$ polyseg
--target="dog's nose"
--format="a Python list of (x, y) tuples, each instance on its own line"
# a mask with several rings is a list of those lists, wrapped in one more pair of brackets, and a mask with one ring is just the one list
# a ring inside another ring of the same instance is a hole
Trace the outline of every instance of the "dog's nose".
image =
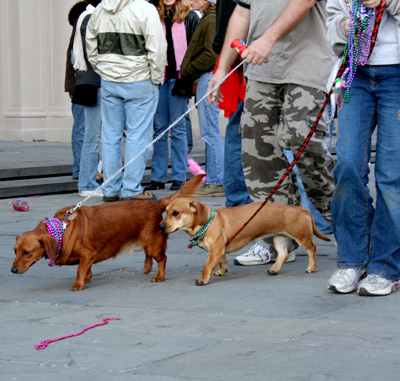
[(11, 271), (12, 273), (17, 274), (18, 272), (18, 268), (12, 268)]
[(165, 227), (166, 227), (165, 223), (160, 223), (159, 227), (162, 232), (165, 232)]

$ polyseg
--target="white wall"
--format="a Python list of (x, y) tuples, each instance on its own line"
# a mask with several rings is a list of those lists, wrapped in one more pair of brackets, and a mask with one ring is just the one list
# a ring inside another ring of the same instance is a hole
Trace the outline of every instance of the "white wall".
[[(78, 0), (0, 0), (0, 141), (30, 141), (35, 140), (62, 141), (66, 142), (70, 141), (72, 124), (71, 104), (68, 94), (64, 92), (64, 83), (66, 51), (72, 29), (67, 18), (70, 9)], [(199, 135), (198, 120), (195, 110), (191, 113), (194, 135)], [(221, 133), (225, 130), (226, 118), (220, 117)]]

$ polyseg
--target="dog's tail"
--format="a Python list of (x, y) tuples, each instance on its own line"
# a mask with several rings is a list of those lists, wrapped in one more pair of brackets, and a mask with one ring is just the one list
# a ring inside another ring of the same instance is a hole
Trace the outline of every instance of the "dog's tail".
[(313, 232), (314, 235), (319, 238), (326, 241), (331, 241), (330, 238), (327, 237), (317, 229), (314, 218), (313, 218), (312, 214), (307, 208), (301, 207), (301, 210), (302, 208), (304, 214), (305, 214), (311, 219)]
[(157, 201), (163, 210), (175, 199), (181, 197), (188, 197), (195, 196), (200, 187), (202, 180), (205, 175), (204, 174), (200, 174), (195, 176), (185, 183), (178, 191), (171, 195), (161, 199)]

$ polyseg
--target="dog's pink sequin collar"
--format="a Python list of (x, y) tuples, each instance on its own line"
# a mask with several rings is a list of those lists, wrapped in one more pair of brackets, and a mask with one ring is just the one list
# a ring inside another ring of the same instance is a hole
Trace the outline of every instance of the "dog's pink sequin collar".
[[(63, 235), (64, 233), (65, 227), (66, 225), (59, 220), (55, 218), (51, 218), (51, 219), (42, 221), (46, 224), (46, 225), (48, 233), (53, 237), (57, 239), (58, 243), (56, 255), (54, 260), (50, 259), (49, 266), (52, 267), (55, 265), (55, 261), (57, 258), (59, 254), (61, 248)], [(47, 254), (45, 258), (48, 258)]]

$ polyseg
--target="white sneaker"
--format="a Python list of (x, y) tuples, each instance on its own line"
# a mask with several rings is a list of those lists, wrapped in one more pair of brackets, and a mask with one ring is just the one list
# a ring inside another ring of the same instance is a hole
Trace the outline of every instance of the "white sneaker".
[[(239, 265), (261, 265), (276, 261), (277, 255), (276, 253), (270, 251), (269, 247), (259, 244), (254, 244), (248, 252), (239, 256), (234, 259), (234, 264)], [(293, 262), (295, 259), (295, 251), (289, 253), (289, 259), (285, 262)]]
[(387, 279), (375, 274), (370, 274), (364, 279), (359, 283), (357, 290), (358, 295), (367, 296), (381, 296), (390, 294), (392, 291), (396, 291), (400, 286), (400, 281), (395, 282)]
[(271, 253), (269, 247), (258, 244), (255, 244), (250, 248), (248, 252), (243, 254), (239, 256), (234, 259), (234, 264), (239, 265), (260, 265), (267, 264), (271, 259)]
[[(291, 251), (293, 252), (289, 252), (289, 254), (288, 258), (285, 262), (285, 263), (294, 262), (296, 258), (296, 254), (295, 251)], [(270, 262), (276, 262), (277, 256), (278, 256), (277, 253), (272, 252), (271, 254), (271, 258)]]
[(103, 193), (101, 189), (94, 193), (93, 194), (94, 190), (81, 190), (79, 191), (79, 195), (82, 197), (86, 197), (92, 194), (93, 193), (92, 197), (103, 197)]
[(355, 290), (360, 279), (367, 269), (364, 268), (362, 269), (339, 269), (334, 272), (328, 281), (327, 288), (333, 291), (340, 293), (349, 293)]

